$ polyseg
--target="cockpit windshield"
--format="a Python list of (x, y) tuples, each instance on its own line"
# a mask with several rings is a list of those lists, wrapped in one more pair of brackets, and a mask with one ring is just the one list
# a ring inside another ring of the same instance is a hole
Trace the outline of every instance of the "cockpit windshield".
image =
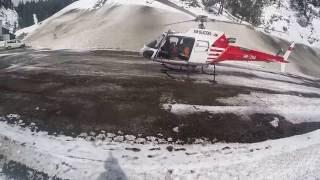
[(154, 49), (158, 49), (160, 45), (161, 41), (164, 37), (166, 35), (163, 34), (154, 40), (146, 44), (146, 46)]

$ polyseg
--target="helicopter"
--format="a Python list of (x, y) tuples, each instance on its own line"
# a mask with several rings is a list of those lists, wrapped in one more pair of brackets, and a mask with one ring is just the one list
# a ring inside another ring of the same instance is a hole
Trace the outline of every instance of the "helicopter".
[[(210, 19), (206, 16), (201, 15), (192, 20), (173, 23), (168, 25), (183, 23), (193, 21), (199, 22), (198, 28), (191, 29), (184, 33), (169, 31), (165, 32), (156, 39), (144, 45), (140, 52), (141, 55), (146, 58), (162, 64), (167, 69), (172, 70), (181, 70), (186, 67), (189, 75), (190, 66), (193, 70), (201, 66), (201, 73), (205, 73), (208, 74), (204, 69), (210, 66), (214, 66), (213, 75), (213, 82), (216, 82), (216, 64), (225, 61), (257, 61), (271, 63), (269, 62), (281, 63), (281, 68), (284, 72), (285, 64), (289, 63), (288, 59), (295, 45), (294, 41), (282, 57), (280, 54), (283, 53), (282, 49), (276, 54), (269, 54), (261, 51), (249, 49), (235, 45), (236, 41), (236, 38), (226, 36), (224, 32), (215, 31), (206, 29), (205, 23), (209, 21), (218, 21), (214, 19)], [(240, 23), (232, 23), (236, 24)], [(229, 23), (233, 22), (226, 22)]]

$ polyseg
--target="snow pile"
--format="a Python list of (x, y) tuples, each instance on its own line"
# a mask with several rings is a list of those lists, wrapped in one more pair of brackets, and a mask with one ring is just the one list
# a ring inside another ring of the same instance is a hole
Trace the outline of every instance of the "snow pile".
[(29, 34), (35, 31), (39, 26), (39, 24), (34, 24), (34, 25), (21, 29), (17, 31), (16, 31), (15, 35), (20, 39), (22, 39)]
[(35, 170), (46, 174), (50, 177), (54, 176), (65, 179), (110, 179), (114, 178), (131, 179), (262, 179), (266, 177), (273, 179), (312, 179), (320, 176), (320, 153), (318, 150), (320, 147), (320, 130), (303, 135), (251, 144), (232, 144), (220, 143), (209, 145), (182, 145), (165, 144), (161, 145), (145, 144), (134, 144), (111, 142), (106, 142), (102, 140), (98, 140), (91, 142), (82, 139), (63, 136), (51, 136), (44, 132), (33, 132), (27, 128), (20, 128), (14, 125), (9, 125), (0, 121), (0, 152), (6, 159), (21, 163)]
[(274, 119), (274, 120), (269, 123), (274, 127), (277, 128), (279, 125), (280, 120), (277, 118)]
[[(282, 0), (279, 8), (278, 2), (265, 7), (263, 11), (263, 15), (262, 20), (263, 26), (272, 29), (280, 31), (284, 31), (287, 33), (271, 32), (269, 33), (273, 35), (285, 39), (289, 41), (293, 41), (316, 47), (320, 47), (320, 17), (316, 16), (312, 19), (310, 23), (306, 27), (302, 27), (298, 22), (299, 18), (298, 12), (294, 10), (290, 7), (290, 0)], [(309, 5), (315, 12), (319, 12), (320, 8), (316, 8), (311, 5)]]
[(150, 40), (168, 29), (163, 25), (171, 22), (185, 20), (186, 18), (190, 19), (190, 15), (181, 12), (173, 8), (156, 1), (149, 3), (144, 0), (133, 1), (125, 0), (111, 0), (105, 1), (99, 0), (80, 0), (68, 6), (45, 21), (36, 29), (26, 37), (26, 42), (34, 47), (41, 48), (64, 49), (106, 49), (110, 48), (114, 49), (137, 50), (142, 47), (145, 42)]
[(2, 22), (3, 27), (7, 28), (8, 29), (12, 32), (18, 27), (18, 15), (16, 11), (12, 9), (7, 9), (3, 7), (0, 7), (0, 19)]

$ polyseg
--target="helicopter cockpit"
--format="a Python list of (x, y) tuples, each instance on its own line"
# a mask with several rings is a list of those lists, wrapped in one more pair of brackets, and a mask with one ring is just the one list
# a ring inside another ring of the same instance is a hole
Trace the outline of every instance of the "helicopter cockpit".
[(168, 36), (164, 42), (165, 43), (162, 43), (158, 54), (158, 58), (168, 59), (173, 60), (181, 60), (188, 61), (190, 57), (191, 52), (195, 41), (194, 38), (180, 36), (170, 35), (172, 36)]
[(172, 34), (168, 35), (162, 35), (158, 38), (149, 43), (146, 44), (143, 52), (143, 56), (150, 59), (154, 59), (157, 58), (162, 59), (177, 60), (184, 61), (188, 61), (190, 57), (195, 41), (195, 39), (191, 37), (188, 37), (175, 34)]

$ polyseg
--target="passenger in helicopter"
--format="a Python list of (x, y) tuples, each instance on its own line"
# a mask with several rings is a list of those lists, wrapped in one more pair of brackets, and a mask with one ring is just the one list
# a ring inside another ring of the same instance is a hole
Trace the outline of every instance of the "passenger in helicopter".
[(194, 40), (189, 38), (185, 38), (181, 39), (180, 43), (179, 47), (180, 45), (179, 52), (179, 58), (183, 60), (189, 60), (191, 53), (192, 48), (194, 43)]
[(191, 54), (192, 48), (194, 44), (194, 39), (184, 37), (171, 36), (167, 38), (160, 50), (158, 57), (173, 60), (183, 60), (185, 61), (189, 60)]
[(165, 42), (161, 48), (158, 56), (161, 58), (169, 59), (170, 45), (170, 41), (168, 37)]
[(171, 36), (172, 37), (167, 37), (166, 41), (165, 42), (162, 46), (160, 50), (159, 55), (160, 58), (171, 59), (175, 59), (178, 55), (178, 51), (177, 44), (179, 40), (179, 38)]
[(169, 53), (169, 57), (170, 59), (174, 59), (177, 58), (179, 53), (178, 52), (178, 48), (176, 42), (171, 42), (170, 45)]

